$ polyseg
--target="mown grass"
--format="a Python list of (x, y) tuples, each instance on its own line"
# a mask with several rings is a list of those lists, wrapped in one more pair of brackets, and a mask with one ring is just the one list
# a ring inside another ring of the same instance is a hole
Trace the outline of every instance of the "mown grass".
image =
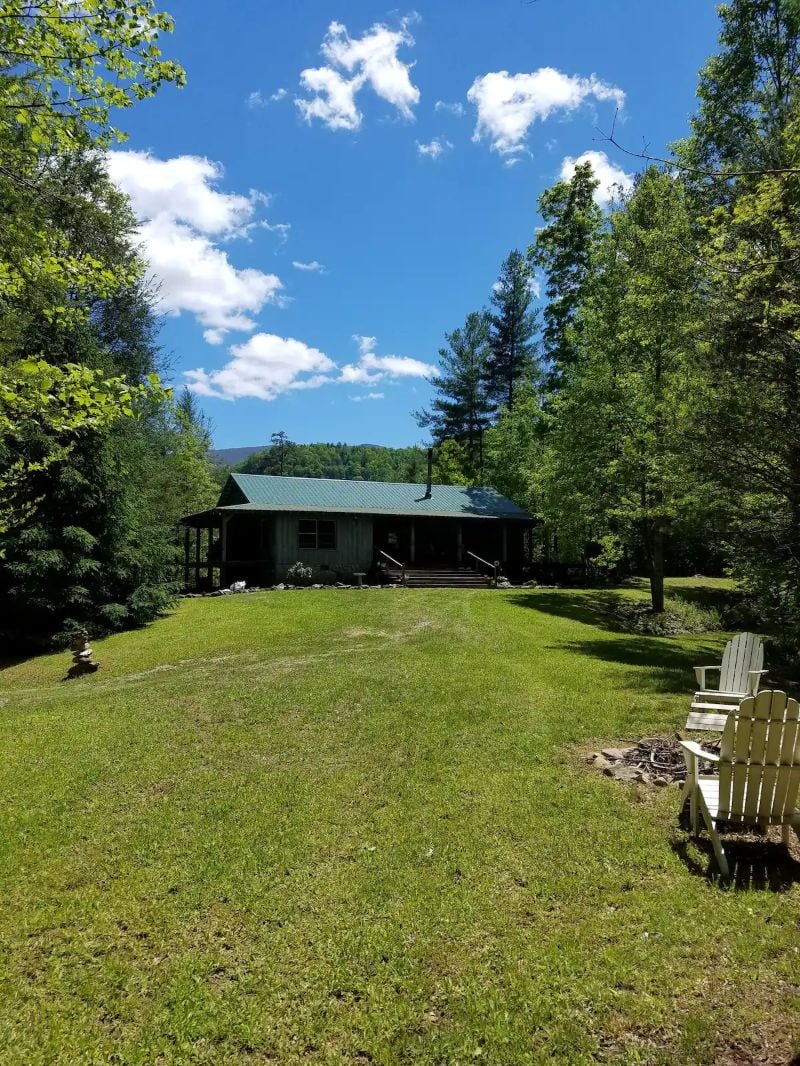
[(678, 791), (641, 792), (600, 777), (583, 764), (582, 751), (601, 742), (674, 730), (685, 720), (694, 661), (714, 662), (725, 637), (644, 638), (604, 629), (594, 594), (563, 590), (435, 591), (305, 592), (184, 601), (174, 615), (148, 628), (95, 643), (102, 670), (92, 677), (62, 684), (68, 655), (45, 656), (13, 665), (0, 674), (2, 829), (0, 869), (0, 1059), (4, 1064), (127, 1063), (639, 1063), (787, 1062), (800, 1015), (800, 865), (755, 843), (739, 847), (739, 884), (725, 891), (706, 876), (708, 857), (677, 826)]

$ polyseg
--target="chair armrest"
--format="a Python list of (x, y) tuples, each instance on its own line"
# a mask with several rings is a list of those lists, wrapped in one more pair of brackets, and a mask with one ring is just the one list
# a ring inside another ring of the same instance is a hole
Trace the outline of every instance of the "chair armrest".
[(694, 669), (699, 688), (701, 690), (706, 689), (706, 682), (705, 677), (706, 671), (713, 670), (721, 670), (721, 664), (715, 664), (717, 665), (703, 666), (696, 666)]
[(760, 682), (762, 676), (768, 673), (768, 670), (763, 669), (759, 670), (748, 671), (748, 694), (757, 695)]
[(720, 756), (703, 748), (696, 741), (688, 741), (680, 740), (679, 744), (689, 758), (718, 763), (720, 760)]

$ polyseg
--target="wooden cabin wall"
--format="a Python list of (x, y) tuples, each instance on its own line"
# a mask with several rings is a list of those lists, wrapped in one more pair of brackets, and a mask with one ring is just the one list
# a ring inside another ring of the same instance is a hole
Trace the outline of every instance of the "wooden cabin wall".
[[(325, 566), (341, 575), (348, 576), (356, 572), (367, 572), (373, 561), (373, 519), (369, 516), (322, 514), (276, 513), (273, 518), (272, 555), (277, 580), (283, 580), (287, 569), (298, 561), (313, 568), (315, 575)], [(303, 549), (298, 546), (298, 521), (304, 518), (334, 519), (337, 525), (337, 549)]]

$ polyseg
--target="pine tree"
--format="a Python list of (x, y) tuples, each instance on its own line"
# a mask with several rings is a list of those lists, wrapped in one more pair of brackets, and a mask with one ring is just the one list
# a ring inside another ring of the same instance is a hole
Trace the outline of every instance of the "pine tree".
[(480, 480), (482, 473), (483, 434), (490, 423), (491, 406), (486, 391), (486, 373), (490, 350), (489, 343), (491, 318), (488, 312), (484, 310), (468, 314), (463, 326), (446, 335), (447, 346), (439, 350), (439, 374), (431, 381), (437, 392), (430, 408), (416, 413), (417, 422), (421, 427), (430, 429), (435, 442), (439, 443), (451, 439), (465, 446), (467, 468), (464, 473), (471, 481)]
[(491, 316), (490, 351), (487, 363), (487, 396), (496, 407), (503, 406), (512, 411), (519, 387), (537, 377), (534, 335), (536, 328), (536, 312), (532, 310), (531, 270), (524, 256), (517, 250), (513, 250), (505, 260), (491, 298), (495, 311)]
[(602, 227), (602, 214), (593, 197), (598, 185), (590, 164), (578, 165), (570, 181), (557, 183), (539, 197), (539, 211), (545, 223), (527, 252), (531, 264), (542, 269), (546, 278), (546, 295), (548, 302), (543, 315), (543, 354), (548, 366), (547, 384), (551, 391), (557, 391), (562, 385), (576, 357), (579, 327), (577, 316), (584, 296), (593, 244)]

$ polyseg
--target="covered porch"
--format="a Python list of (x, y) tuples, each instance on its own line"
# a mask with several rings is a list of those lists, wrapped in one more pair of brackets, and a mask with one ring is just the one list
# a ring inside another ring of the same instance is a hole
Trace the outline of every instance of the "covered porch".
[(504, 572), (518, 572), (526, 561), (526, 532), (531, 523), (483, 518), (376, 516), (373, 521), (373, 539), (376, 550), (388, 554), (404, 565), (426, 568), (476, 565), (475, 556), (490, 563), (499, 562)]

